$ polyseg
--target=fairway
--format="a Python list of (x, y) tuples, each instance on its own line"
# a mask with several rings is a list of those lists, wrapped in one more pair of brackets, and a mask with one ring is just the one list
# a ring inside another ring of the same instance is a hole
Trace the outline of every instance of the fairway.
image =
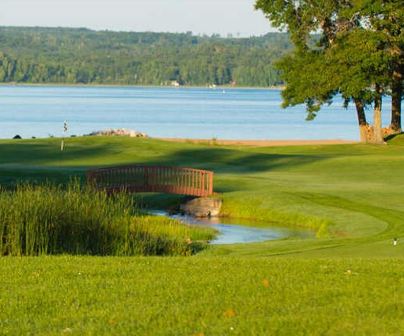
[[(53, 181), (66, 184), (72, 176), (83, 178), (88, 168), (128, 164), (161, 165), (207, 169), (215, 172), (215, 190), (223, 200), (223, 213), (227, 216), (258, 220), (263, 227), (272, 225), (305, 228), (316, 232), (316, 238), (304, 239), (292, 238), (269, 242), (212, 246), (193, 257), (140, 257), (114, 258), (61, 256), (28, 258), (4, 257), (0, 259), (0, 334), (70, 334), (85, 335), (119, 334), (180, 335), (267, 335), (272, 333), (283, 335), (327, 334), (332, 335), (399, 335), (404, 328), (404, 168), (404, 136), (399, 136), (382, 146), (354, 144), (281, 147), (249, 147), (167, 142), (151, 139), (109, 138), (73, 138), (66, 140), (66, 152), (60, 152), (60, 139), (0, 140), (0, 183), (6, 188), (12, 187), (18, 180), (36, 182)], [(177, 203), (181, 197), (149, 194), (138, 200), (146, 206), (163, 210)], [(398, 246), (391, 244), (398, 237)]]
[[(150, 139), (110, 138), (72, 138), (67, 141), (65, 152), (60, 152), (58, 139), (0, 141), (0, 184), (10, 186), (19, 181), (53, 181), (66, 184), (71, 177), (83, 177), (89, 168), (128, 164), (138, 164), (189, 167), (215, 171), (215, 190), (223, 200), (223, 214), (230, 217), (256, 219), (267, 225), (271, 224), (308, 228), (317, 231), (317, 238), (313, 240), (280, 241), (276, 242), (211, 248), (210, 254), (252, 254), (259, 255), (282, 254), (320, 256), (401, 257), (404, 253), (404, 244), (393, 247), (391, 239), (404, 237), (404, 137), (397, 137), (384, 146), (360, 145), (343, 145), (257, 148), (173, 143)], [(179, 201), (181, 197), (158, 195), (144, 195), (143, 202), (148, 206), (160, 209), (165, 208)]]

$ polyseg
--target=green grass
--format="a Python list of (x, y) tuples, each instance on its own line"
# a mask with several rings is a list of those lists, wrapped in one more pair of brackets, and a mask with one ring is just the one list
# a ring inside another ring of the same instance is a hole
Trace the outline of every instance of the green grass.
[(26, 184), (17, 186), (16, 190), (0, 192), (0, 255), (27, 256), (65, 253), (91, 255), (189, 255), (206, 247), (207, 241), (214, 237), (214, 231), (207, 228), (189, 227), (169, 218), (157, 218), (142, 215), (136, 212), (136, 206), (128, 195), (118, 194), (110, 197), (104, 192), (81, 186), (76, 182), (71, 182), (64, 188), (50, 184), (34, 186)]
[[(159, 257), (128, 257), (122, 258), (76, 257), (0, 258), (0, 334), (75, 334), (222, 335), (314, 335), (399, 335), (403, 331), (404, 236), (404, 136), (393, 138), (386, 146), (350, 145), (258, 148), (171, 143), (150, 139), (98, 138), (81, 138), (69, 139), (65, 153), (59, 152), (59, 139), (0, 141), (0, 183), (7, 187), (15, 185), (17, 180), (66, 182), (73, 176), (83, 177), (86, 170), (92, 167), (126, 164), (149, 164), (182, 166), (215, 170), (215, 189), (224, 200), (223, 212), (230, 216), (259, 219), (264, 223), (314, 229), (318, 234), (316, 238), (304, 239), (294, 238), (260, 243), (212, 246), (195, 256), (187, 258)], [(152, 207), (161, 208), (174, 206), (182, 197), (148, 194), (138, 201)], [(392, 246), (392, 238), (399, 238), (398, 246)]]
[(0, 303), (0, 334), (6, 335), (239, 335), (400, 335), (404, 329), (404, 280), (402, 270), (402, 260), (354, 260), (254, 258), (222, 258), (218, 257), (160, 258), (151, 257), (133, 258), (69, 257), (13, 258), (0, 258), (0, 281), (2, 292)]
[[(285, 254), (336, 256), (340, 250), (352, 256), (368, 257), (377, 256), (401, 256), (404, 252), (403, 243), (393, 250), (391, 240), (395, 237), (404, 239), (404, 141), (402, 136), (394, 138), (387, 146), (353, 145), (314, 146), (263, 148), (200, 145), (184, 143), (172, 143), (149, 139), (111, 138), (74, 138), (68, 140), (66, 152), (59, 152), (59, 139), (0, 141), (0, 182), (5, 186), (13, 185), (18, 180), (28, 180), (32, 182), (55, 181), (59, 183), (67, 182), (72, 176), (84, 177), (85, 171), (91, 167), (125, 164), (147, 164), (183, 166), (215, 170), (215, 189), (224, 200), (223, 213), (231, 217), (251, 218), (278, 225), (297, 226), (317, 230), (317, 238), (309, 242), (299, 240), (257, 244), (220, 247), (208, 253), (231, 254), (245, 254), (250, 250), (253, 255)], [(144, 195), (141, 203), (158, 208), (174, 206), (181, 198), (177, 196)]]

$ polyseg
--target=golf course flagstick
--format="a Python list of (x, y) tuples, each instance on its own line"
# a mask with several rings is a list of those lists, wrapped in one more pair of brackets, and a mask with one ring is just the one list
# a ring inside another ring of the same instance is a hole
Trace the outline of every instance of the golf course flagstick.
[(61, 151), (64, 151), (64, 141), (66, 134), (68, 130), (68, 127), (66, 119), (64, 122), (64, 130), (62, 139), (61, 144)]

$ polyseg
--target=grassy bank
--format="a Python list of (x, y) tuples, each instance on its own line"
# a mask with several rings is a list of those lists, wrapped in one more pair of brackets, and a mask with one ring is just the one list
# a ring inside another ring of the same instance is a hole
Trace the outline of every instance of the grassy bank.
[(97, 191), (88, 187), (82, 187), (78, 182), (71, 182), (64, 188), (49, 183), (44, 185), (33, 186), (26, 184), (17, 186), (16, 190), (0, 192), (0, 255), (28, 256), (65, 253), (87, 255), (189, 255), (204, 248), (208, 240), (213, 238), (214, 234), (213, 230), (186, 226), (174, 220), (141, 215), (128, 195), (120, 194), (110, 197), (104, 192)]

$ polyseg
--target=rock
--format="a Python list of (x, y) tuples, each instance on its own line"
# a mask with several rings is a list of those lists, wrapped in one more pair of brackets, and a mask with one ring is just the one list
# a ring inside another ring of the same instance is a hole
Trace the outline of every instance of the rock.
[(85, 135), (88, 136), (120, 136), (139, 137), (145, 138), (149, 136), (146, 133), (140, 132), (133, 130), (121, 128), (119, 129), (110, 129), (92, 132), (92, 133)]
[(204, 197), (199, 198), (195, 198), (181, 205), (180, 208), (185, 214), (196, 217), (215, 217), (219, 216), (222, 204), (222, 200), (216, 198)]
[(22, 137), (21, 136), (17, 134), (17, 135), (14, 136), (13, 139), (22, 139)]

